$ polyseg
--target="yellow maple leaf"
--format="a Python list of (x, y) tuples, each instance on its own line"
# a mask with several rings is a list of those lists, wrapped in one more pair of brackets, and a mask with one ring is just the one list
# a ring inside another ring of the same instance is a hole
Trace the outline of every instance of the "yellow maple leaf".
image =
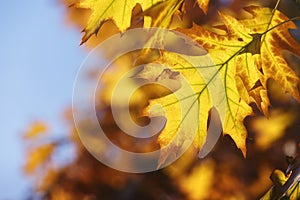
[(132, 10), (136, 4), (140, 4), (144, 10), (150, 8), (155, 4), (163, 0), (133, 0), (129, 1), (117, 0), (83, 0), (80, 2), (74, 5), (79, 8), (91, 9), (92, 11), (86, 26), (84, 30), (85, 34), (82, 39), (82, 43), (86, 42), (93, 34), (97, 34), (98, 31), (101, 27), (104, 22), (111, 19), (115, 22), (116, 26), (122, 31), (126, 30), (130, 26), (131, 16)]
[[(195, 24), (189, 29), (177, 29), (181, 32), (189, 36), (205, 48), (214, 62), (218, 72), (221, 76), (226, 98), (224, 98), (226, 106), (225, 116), (223, 122), (223, 132), (230, 135), (235, 142), (238, 148), (246, 155), (246, 148), (245, 141), (247, 134), (243, 121), (245, 117), (251, 114), (252, 110), (249, 104), (254, 101), (260, 109), (267, 115), (268, 111), (269, 101), (266, 90), (266, 80), (272, 78), (281, 83), (284, 90), (292, 94), (295, 99), (299, 100), (299, 95), (297, 86), (299, 78), (282, 57), (281, 52), (284, 48), (296, 53), (300, 52), (300, 46), (292, 37), (287, 30), (296, 26), (286, 17), (278, 11), (273, 12), (268, 8), (263, 8), (254, 6), (250, 6), (245, 9), (252, 14), (251, 18), (243, 20), (238, 20), (231, 16), (220, 12), (219, 14), (226, 28), (226, 34), (222, 35), (215, 33)], [(215, 75), (210, 76), (209, 81), (194, 71), (201, 68), (208, 68), (210, 65), (196, 65), (196, 68), (185, 60), (173, 55), (168, 52), (164, 52), (160, 62), (171, 66), (169, 70), (174, 70), (180, 73), (188, 83), (192, 90), (188, 93), (187, 86), (183, 85), (184, 80), (180, 80), (182, 87), (170, 95), (156, 99), (150, 101), (150, 105), (146, 109), (146, 113), (150, 116), (160, 116), (164, 115), (168, 120), (158, 139), (159, 143), (162, 147), (166, 147), (171, 141), (176, 141), (162, 152), (160, 164), (165, 162), (171, 154), (176, 154), (186, 141), (193, 140), (196, 147), (200, 149), (202, 148), (207, 137), (207, 122), (209, 118), (209, 111), (215, 106), (211, 101), (211, 93), (208, 88), (215, 78)], [(162, 105), (163, 109), (154, 109), (156, 104)], [(196, 129), (190, 128), (197, 124)], [(196, 117), (191, 120), (191, 116), (198, 116)]]

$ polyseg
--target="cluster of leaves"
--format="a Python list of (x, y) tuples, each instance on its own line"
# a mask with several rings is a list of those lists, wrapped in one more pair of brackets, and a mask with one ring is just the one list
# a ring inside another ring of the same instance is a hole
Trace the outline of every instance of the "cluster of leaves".
[[(192, 149), (178, 161), (166, 169), (143, 175), (133, 175), (114, 171), (102, 165), (89, 156), (78, 140), (71, 118), (69, 117), (72, 130), (68, 140), (76, 145), (76, 156), (73, 162), (63, 167), (49, 167), (45, 172), (43, 180), (37, 187), (49, 199), (100, 198), (115, 198), (130, 199), (134, 198), (151, 199), (167, 198), (178, 199), (252, 199), (261, 196), (271, 185), (268, 176), (275, 167), (284, 168), (282, 147), (291, 139), (298, 142), (300, 138), (292, 134), (283, 139), (282, 136), (287, 128), (299, 121), (299, 116), (291, 110), (298, 109), (299, 98), (297, 67), (299, 67), (300, 45), (290, 33), (290, 29), (296, 29), (294, 22), (297, 18), (291, 19), (277, 9), (255, 5), (251, 5), (247, 2), (233, 1), (232, 5), (224, 5), (229, 9), (238, 11), (238, 16), (225, 11), (214, 12), (217, 6), (222, 11), (222, 1), (182, 0), (151, 0), (139, 1), (84, 0), (67, 2), (70, 7), (72, 20), (78, 21), (84, 28), (85, 34), (82, 39), (82, 44), (95, 45), (113, 33), (136, 27), (158, 27), (174, 29), (190, 37), (206, 49), (215, 64), (225, 89), (226, 108), (223, 132), (228, 135), (220, 140), (214, 152), (203, 162), (196, 160), (196, 152)], [(183, 59), (170, 52), (162, 51), (150, 61), (169, 65), (171, 72), (179, 72), (189, 82), (199, 103), (199, 108), (192, 102), (186, 105), (187, 109), (181, 113), (180, 105), (185, 101), (176, 99), (176, 93), (185, 94), (184, 88), (178, 88), (174, 93), (147, 94), (156, 89), (150, 87), (137, 94), (131, 110), (151, 116), (162, 115), (152, 110), (152, 105), (159, 104), (164, 107), (167, 123), (157, 139), (161, 147), (167, 145), (177, 133), (173, 130), (184, 130), (175, 145), (163, 153), (159, 164), (163, 163), (165, 159), (194, 134), (186, 131), (192, 122), (181, 120), (180, 116), (187, 115), (190, 110), (197, 110), (199, 125), (193, 142), (197, 150), (201, 149), (207, 138), (207, 125), (212, 107), (208, 85), (215, 80), (214, 74), (207, 81), (195, 71), (211, 67), (203, 65), (194, 67)], [(133, 66), (132, 62), (148, 53), (141, 51), (115, 62), (115, 66), (119, 73), (107, 74), (105, 86), (99, 97), (100, 101), (110, 102), (110, 91), (123, 73)], [(135, 147), (141, 150), (135, 141), (129, 141), (113, 122), (109, 107), (97, 109), (105, 116), (101, 121), (105, 126), (110, 138), (124, 148)], [(50, 142), (35, 149), (28, 159), (25, 169), (27, 173), (34, 173), (39, 166), (46, 163), (57, 146), (58, 142)], [(152, 65), (147, 65), (137, 76), (146, 80), (155, 79), (167, 69), (154, 69)], [(35, 124), (31, 132), (27, 134), (30, 138), (35, 137), (37, 133), (45, 131), (42, 124)], [(148, 145), (142, 145), (142, 152), (156, 147), (152, 140)], [(290, 198), (297, 198), (298, 193), (296, 189), (290, 188)], [(274, 181), (275, 187), (282, 187), (287, 179), (285, 175), (282, 182)], [(254, 114), (259, 115), (248, 122), (246, 117)], [(246, 143), (247, 138), (256, 138), (255, 143)], [(214, 27), (207, 22), (212, 20), (218, 22)], [(274, 93), (270, 88), (275, 85), (280, 85)], [(271, 189), (265, 198), (273, 198)], [(271, 94), (279, 94), (280, 101)], [(271, 105), (277, 109), (269, 111)], [(163, 176), (166, 182), (159, 182)], [(245, 161), (246, 151), (246, 144), (248, 153)], [(278, 173), (276, 177), (283, 175)], [(240, 7), (245, 7), (243, 11)], [(282, 99), (287, 99), (284, 103)]]
[[(255, 6), (243, 8), (253, 16), (239, 20), (225, 13), (219, 12), (223, 25), (216, 27), (213, 31), (193, 23), (192, 28), (176, 29), (192, 38), (204, 47), (212, 58), (222, 77), (226, 95), (226, 113), (223, 130), (232, 137), (238, 147), (246, 155), (245, 140), (247, 136), (247, 132), (243, 124), (245, 117), (253, 113), (250, 103), (254, 103), (267, 116), (270, 103), (267, 94), (267, 81), (272, 78), (280, 84), (284, 92), (288, 92), (298, 101), (300, 100), (298, 86), (299, 78), (289, 65), (282, 55), (283, 49), (299, 55), (300, 45), (289, 33), (289, 29), (296, 29), (295, 23), (278, 10)], [(104, 22), (110, 19), (114, 21), (119, 30), (123, 31), (130, 27), (131, 12), (136, 3), (140, 4), (145, 11), (138, 13), (139, 17), (143, 17), (159, 6), (161, 11), (159, 15), (152, 18), (151, 26), (165, 27), (170, 25), (173, 16), (178, 11), (181, 16), (185, 12), (182, 8), (186, 2), (182, 1), (167, 1), (163, 2), (155, 1), (132, 1), (124, 6), (124, 1), (106, 1), (102, 2), (86, 0), (75, 4), (79, 8), (91, 8), (92, 12), (87, 24), (82, 42), (87, 41), (92, 34), (96, 34)], [(205, 140), (209, 111), (213, 106), (209, 100), (209, 93), (207, 84), (213, 82), (216, 77), (214, 73), (207, 82), (199, 75), (193, 72), (197, 69), (186, 62), (168, 52), (164, 52), (158, 61), (171, 66), (172, 70), (180, 72), (189, 82), (193, 87), (194, 92), (200, 104), (199, 108), (193, 107), (197, 104), (189, 105), (187, 112), (193, 109), (199, 109), (199, 126), (196, 137), (195, 146), (201, 148)], [(183, 127), (187, 128), (190, 124), (184, 122), (180, 119), (181, 115), (187, 115), (188, 113), (173, 115), (174, 111), (180, 112), (179, 100), (176, 100), (175, 93), (150, 102), (149, 108), (156, 103), (162, 104), (166, 112), (167, 124), (159, 139), (161, 146), (168, 145), (176, 133), (171, 131)], [(200, 1), (196, 2), (206, 14), (209, 1)], [(147, 72), (145, 79), (151, 79), (151, 73)], [(149, 67), (144, 70), (157, 72)], [(122, 12), (115, 11), (123, 7)], [(212, 67), (204, 65), (200, 68)], [(160, 76), (164, 69), (156, 75)], [(177, 144), (182, 146), (183, 140)], [(186, 133), (186, 139), (188, 134), (194, 133)], [(148, 115), (155, 115), (154, 113)]]

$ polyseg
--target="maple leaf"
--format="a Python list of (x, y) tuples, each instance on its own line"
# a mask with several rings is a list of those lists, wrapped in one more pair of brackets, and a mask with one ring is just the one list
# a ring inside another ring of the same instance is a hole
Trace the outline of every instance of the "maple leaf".
[(130, 25), (131, 16), (132, 10), (137, 3), (141, 5), (144, 10), (150, 8), (155, 4), (163, 0), (133, 0), (129, 1), (117, 0), (84, 0), (74, 5), (79, 8), (89, 9), (93, 10), (88, 20), (87, 25), (84, 29), (85, 35), (83, 36), (81, 44), (87, 41), (93, 34), (97, 34), (98, 31), (101, 27), (104, 22), (111, 19), (115, 22), (116, 26), (122, 31), (126, 30)]
[[(278, 11), (272, 12), (271, 9), (254, 6), (250, 6), (244, 9), (250, 13), (253, 17), (242, 20), (238, 20), (226, 14), (218, 12), (225, 26), (218, 27), (227, 33), (222, 35), (208, 30), (195, 24), (189, 29), (179, 29), (177, 30), (189, 36), (201, 45), (208, 51), (209, 55), (215, 63), (214, 67), (221, 76), (225, 92), (225, 96), (224, 100), (226, 105), (225, 117), (223, 123), (223, 132), (230, 135), (244, 155), (246, 155), (246, 148), (245, 143), (247, 132), (243, 122), (245, 117), (252, 114), (252, 108), (248, 105), (252, 102), (255, 102), (260, 110), (266, 115), (268, 114), (269, 101), (266, 88), (266, 81), (271, 78), (280, 83), (284, 91), (292, 94), (295, 99), (299, 100), (299, 94), (297, 86), (299, 78), (284, 59), (281, 52), (284, 48), (296, 54), (300, 52), (300, 46), (289, 33), (289, 28), (297, 28), (288, 18)], [(187, 92), (188, 86), (184, 86), (182, 78), (180, 79), (182, 87), (172, 94), (156, 99), (150, 100), (150, 103), (144, 112), (150, 116), (160, 116), (164, 115), (168, 120), (158, 139), (159, 144), (163, 147), (167, 146), (171, 141), (176, 140), (168, 148), (162, 151), (159, 165), (163, 164), (172, 154), (177, 154), (186, 141), (193, 140), (196, 148), (201, 149), (205, 143), (207, 136), (207, 122), (209, 118), (209, 112), (215, 105), (211, 102), (210, 95), (209, 84), (213, 85), (216, 78), (214, 73), (207, 79), (194, 72), (198, 69), (207, 69), (210, 65), (200, 64), (201, 57), (198, 57), (198, 61), (197, 65), (192, 65), (185, 60), (167, 52), (163, 52), (163, 55), (159, 62), (171, 66), (169, 70), (174, 70), (180, 73), (187, 81), (193, 91)], [(164, 112), (151, 109), (155, 104), (159, 104), (164, 108)], [(195, 136), (191, 127), (196, 123)], [(196, 116), (196, 121), (194, 118), (191, 120), (190, 116)]]

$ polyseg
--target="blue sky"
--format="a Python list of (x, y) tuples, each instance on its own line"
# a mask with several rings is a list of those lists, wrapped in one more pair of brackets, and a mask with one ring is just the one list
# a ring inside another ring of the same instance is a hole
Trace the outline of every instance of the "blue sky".
[(66, 8), (56, 2), (56, 0), (40, 0), (22, 1), (13, 0), (1, 2), (0, 13), (1, 30), (0, 35), (0, 90), (1, 94), (0, 107), (0, 133), (2, 138), (0, 142), (1, 149), (0, 154), (1, 161), (0, 170), (0, 199), (22, 199), (30, 185), (27, 178), (23, 176), (22, 169), (22, 164), (24, 163), (26, 146), (22, 141), (22, 133), (28, 126), (32, 122), (37, 119), (45, 121), (51, 125), (51, 132), (61, 133), (64, 129), (64, 125), (61, 119), (62, 111), (71, 104), (73, 82), (77, 71), (87, 52), (84, 48), (79, 46), (81, 35), (80, 30), (74, 27), (66, 25), (64, 16)]

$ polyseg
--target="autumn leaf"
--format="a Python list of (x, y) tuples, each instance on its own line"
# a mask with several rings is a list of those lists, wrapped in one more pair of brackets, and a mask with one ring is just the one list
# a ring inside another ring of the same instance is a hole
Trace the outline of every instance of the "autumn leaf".
[[(271, 9), (253, 6), (250, 6), (244, 9), (252, 14), (252, 18), (238, 21), (227, 16), (221, 15), (224, 23), (227, 27), (228, 35), (222, 36), (206, 30), (201, 27), (196, 25), (191, 29), (182, 30), (182, 32), (192, 37), (202, 45), (218, 63), (222, 63), (223, 60), (234, 59), (239, 56), (244, 56), (245, 62), (240, 61), (238, 62), (241, 67), (237, 66), (238, 76), (249, 74), (243, 77), (243, 82), (250, 94), (250, 96), (265, 113), (267, 113), (266, 106), (269, 104), (265, 94), (266, 86), (266, 82), (270, 77), (279, 82), (283, 87), (284, 91), (292, 94), (295, 99), (299, 100), (299, 94), (297, 86), (299, 78), (289, 66), (282, 55), (282, 50), (287, 49), (296, 54), (300, 53), (300, 46), (290, 34), (288, 30), (297, 28), (288, 18), (277, 10), (273, 15)], [(260, 80), (260, 82), (263, 86), (257, 92), (252, 92), (251, 88), (256, 80)], [(227, 58), (220, 51), (230, 52)], [(223, 55), (221, 61), (219, 61), (220, 57), (219, 55)], [(267, 30), (273, 26), (272, 30)], [(252, 67), (255, 63), (256, 68)], [(247, 55), (246, 53), (252, 53)]]
[[(223, 122), (223, 132), (230, 135), (235, 142), (238, 148), (246, 155), (246, 150), (245, 141), (247, 136), (247, 132), (243, 122), (246, 116), (251, 115), (253, 109), (248, 105), (252, 102), (256, 103), (258, 108), (266, 115), (268, 114), (269, 101), (266, 90), (266, 81), (271, 78), (280, 83), (284, 91), (292, 94), (295, 99), (299, 100), (299, 94), (297, 86), (299, 78), (295, 73), (288, 65), (281, 53), (282, 50), (286, 49), (298, 55), (300, 51), (300, 46), (290, 34), (288, 29), (297, 27), (288, 18), (278, 11), (272, 12), (272, 9), (253, 6), (249, 6), (245, 10), (249, 12), (253, 17), (240, 20), (224, 13), (218, 12), (225, 26), (219, 26), (225, 34), (221, 35), (215, 32), (207, 30), (202, 27), (195, 24), (189, 29), (177, 29), (192, 38), (206, 49), (214, 62), (218, 72), (221, 76), (225, 91), (226, 111), (225, 118)], [(165, 51), (159, 62), (171, 66), (169, 70), (173, 70), (178, 72), (187, 80), (193, 91), (193, 94), (187, 93), (186, 87), (182, 86), (179, 90), (170, 95), (156, 99), (150, 101), (150, 105), (146, 109), (145, 113), (151, 116), (160, 116), (164, 114), (167, 119), (166, 125), (159, 137), (158, 142), (163, 147), (167, 146), (175, 137), (175, 143), (162, 152), (160, 164), (164, 163), (170, 154), (176, 153), (186, 140), (193, 140), (193, 133), (190, 128), (194, 123), (198, 124), (194, 141), (196, 148), (201, 149), (207, 136), (207, 123), (209, 116), (209, 112), (214, 106), (210, 100), (210, 95), (212, 95), (208, 89), (208, 85), (215, 81), (215, 73), (211, 76), (208, 82), (196, 72), (195, 74), (196, 68), (186, 61)], [(156, 104), (160, 104), (164, 109), (164, 113), (158, 112), (150, 108)], [(196, 111), (197, 119), (189, 121), (190, 112)], [(198, 64), (197, 69), (202, 69), (210, 67), (209, 66)], [(178, 131), (181, 136), (175, 136)], [(175, 98), (179, 95), (182, 99)], [(184, 109), (179, 107), (184, 104)], [(185, 116), (181, 120), (180, 116)], [(199, 104), (195, 103), (196, 100)]]
[(130, 25), (131, 16), (132, 10), (138, 2), (142, 7), (145, 10), (151, 7), (155, 4), (163, 0), (133, 0), (129, 1), (117, 0), (83, 0), (80, 2), (74, 5), (79, 8), (91, 9), (92, 12), (87, 23), (87, 25), (84, 29), (85, 34), (82, 39), (82, 43), (86, 42), (93, 34), (97, 34), (98, 31), (101, 27), (104, 22), (111, 19), (115, 22), (116, 26), (122, 31), (126, 30)]
[[(299, 101), (299, 95), (297, 87), (299, 79), (295, 73), (288, 65), (280, 52), (284, 49), (288, 49), (294, 52), (300, 52), (300, 46), (289, 33), (289, 28), (296, 28), (293, 22), (287, 20), (289, 19), (277, 10), (273, 15), (272, 9), (253, 6), (251, 6), (244, 9), (252, 14), (252, 18), (244, 20), (237, 20), (227, 15), (220, 13), (222, 20), (226, 26), (227, 35), (219, 35), (213, 32), (208, 31), (199, 26), (194, 25), (192, 29), (178, 30), (190, 36), (200, 43), (209, 53), (217, 64), (231, 66), (236, 70), (229, 74), (235, 74), (236, 87), (238, 90), (242, 101), (248, 103), (255, 102), (266, 115), (269, 103), (266, 93), (266, 80), (272, 78), (281, 83), (285, 91), (291, 93)], [(254, 87), (257, 82), (261, 83), (262, 87)], [(226, 122), (224, 131), (232, 136), (226, 127)], [(246, 115), (236, 115), (242, 118), (240, 122), (244, 119)], [(246, 135), (245, 129), (242, 135)], [(269, 32), (268, 28), (273, 28)], [(238, 124), (243, 127), (242, 123)], [(228, 104), (229, 108), (232, 105)], [(226, 97), (231, 98), (231, 96)]]

